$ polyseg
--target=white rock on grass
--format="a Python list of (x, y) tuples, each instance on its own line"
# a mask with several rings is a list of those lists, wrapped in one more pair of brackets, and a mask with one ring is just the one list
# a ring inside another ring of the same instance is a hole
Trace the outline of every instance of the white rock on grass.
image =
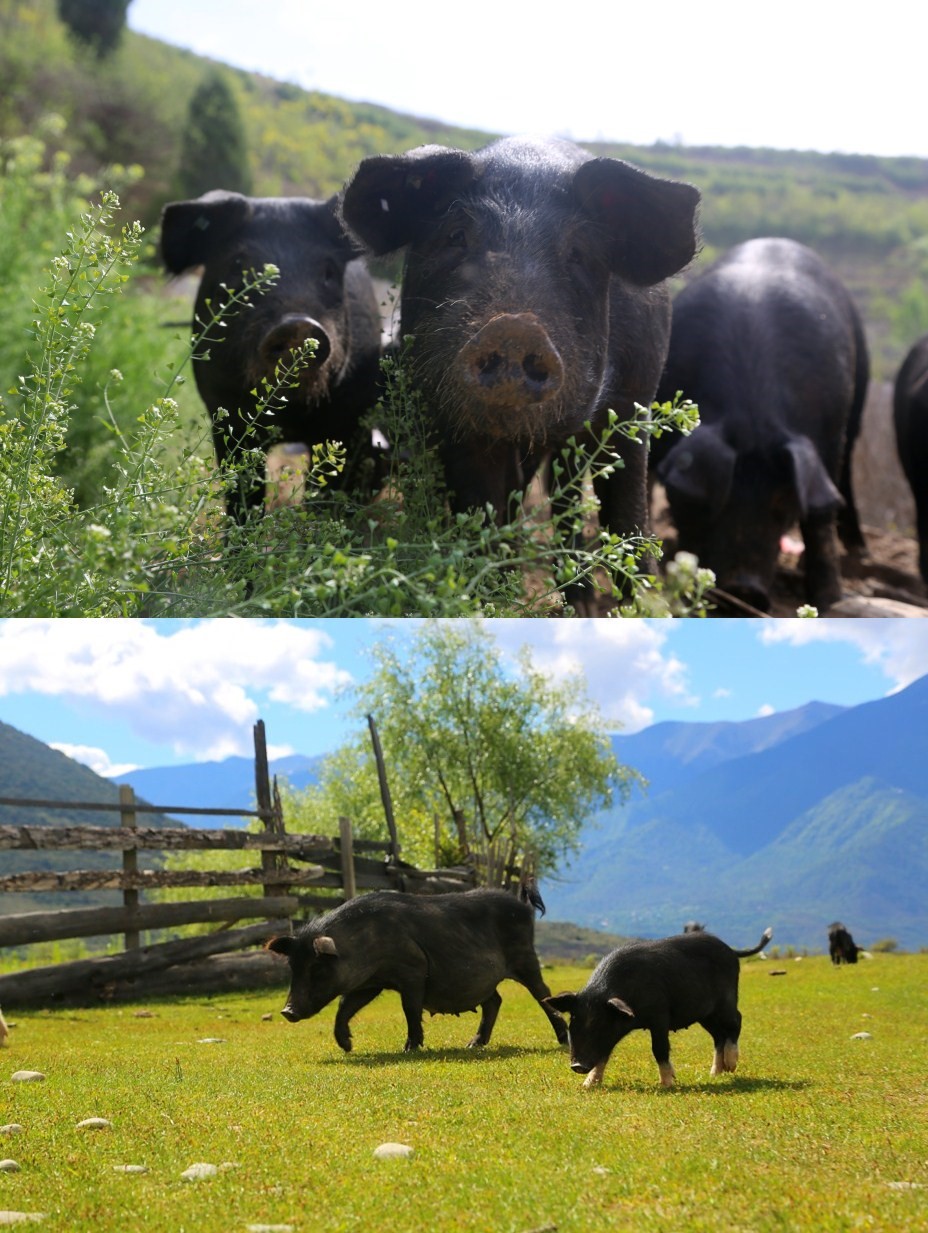
[(113, 1166), (114, 1171), (130, 1175), (138, 1175), (147, 1173), (149, 1170), (148, 1166), (133, 1164), (122, 1164)]
[(0, 1171), (12, 1173), (15, 1172), (19, 1172), (21, 1168), (19, 1164), (14, 1159), (4, 1159), (0, 1161)]
[(17, 1082), (39, 1082), (44, 1081), (46, 1077), (44, 1073), (31, 1070), (21, 1070), (13, 1073), (11, 1077), (12, 1081)]
[(872, 1034), (866, 1031), (862, 1031), (852, 1035), (851, 1038), (853, 1040), (868, 1040), (872, 1039)]
[(200, 1039), (197, 1043), (208, 1044), (215, 1044), (226, 1043), (224, 1038), (209, 1037)]
[(81, 1129), (104, 1129), (112, 1127), (112, 1122), (104, 1118), (98, 1117), (92, 1117), (82, 1120), (76, 1124), (76, 1128)]
[(0, 1134), (12, 1135), (24, 1132), (24, 1128), (21, 1124), (15, 1123), (11, 1123), (0, 1126)]
[(219, 1171), (218, 1167), (214, 1164), (202, 1162), (192, 1164), (179, 1175), (185, 1180), (193, 1181), (206, 1179), (217, 1175)]
[(293, 1233), (295, 1226), (284, 1224), (266, 1224), (259, 1223), (255, 1224), (248, 1224), (246, 1227), (247, 1233)]
[(29, 1213), (6, 1210), (0, 1210), (0, 1225), (10, 1225), (29, 1222), (38, 1222), (43, 1220), (47, 1217), (45, 1213)]
[(375, 1158), (380, 1159), (403, 1158), (411, 1158), (414, 1154), (414, 1148), (408, 1145), (394, 1142), (386, 1142), (375, 1148), (373, 1154)]

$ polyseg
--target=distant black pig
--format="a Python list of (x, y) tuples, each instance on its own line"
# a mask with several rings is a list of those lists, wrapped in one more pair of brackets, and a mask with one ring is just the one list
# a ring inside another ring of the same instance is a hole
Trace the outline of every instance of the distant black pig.
[[(491, 506), (505, 517), (511, 492), (523, 490), (550, 453), (574, 435), (585, 439), (584, 421), (601, 431), (611, 407), (623, 421), (635, 418), (634, 403), (650, 406), (667, 349), (671, 308), (662, 282), (690, 262), (696, 247), (695, 215), (699, 194), (692, 186), (654, 177), (613, 158), (595, 158), (568, 141), (501, 139), (476, 153), (427, 145), (400, 156), (366, 158), (346, 187), (341, 208), (346, 225), (375, 255), (408, 246), (401, 295), (401, 335), (411, 336), (414, 377), (430, 416), (455, 511)], [(622, 442), (623, 469), (597, 483), (601, 523), (617, 533), (647, 529), (646, 445)]]
[(773, 934), (768, 927), (756, 948), (735, 951), (715, 936), (700, 930), (655, 941), (632, 942), (608, 954), (596, 968), (580, 993), (563, 993), (547, 999), (547, 1005), (570, 1015), (569, 1034), (571, 1069), (586, 1076), (585, 1088), (599, 1084), (613, 1048), (624, 1036), (637, 1029), (648, 1030), (663, 1087), (672, 1086), (676, 1074), (670, 1061), (669, 1033), (698, 1023), (712, 1036), (715, 1048), (711, 1071), (713, 1075), (736, 1069), (742, 1018), (738, 1008), (739, 959), (759, 952)]
[(843, 923), (835, 921), (828, 926), (829, 952), (832, 963), (836, 965), (843, 963), (856, 964), (861, 950), (853, 940), (852, 936)]
[[(276, 440), (313, 446), (335, 439), (350, 448), (357, 443), (360, 417), (376, 403), (381, 339), (380, 315), (370, 276), (336, 217), (335, 202), (296, 198), (254, 198), (217, 190), (194, 200), (167, 204), (162, 215), (161, 249), (165, 266), (175, 274), (196, 266), (204, 267), (195, 307), (196, 319), (205, 325), (212, 311), (229, 298), (226, 290), (240, 289), (244, 273), (272, 264), (280, 268), (279, 280), (265, 294), (252, 296), (252, 307), (237, 312), (193, 364), (197, 387), (211, 417), (215, 451), (220, 465), (240, 459), (246, 449), (266, 450)], [(258, 422), (255, 389), (260, 393), (262, 379), (274, 380), (275, 367), (308, 339), (317, 341), (315, 356), (298, 376), (298, 388), (285, 390), (286, 402)], [(240, 521), (264, 500), (264, 477), (256, 474), (230, 501), (230, 512)]]
[(423, 1046), (422, 1011), (455, 1015), (481, 1007), (481, 1019), (470, 1048), (488, 1044), (502, 1001), (496, 986), (506, 978), (522, 983), (541, 1005), (562, 1044), (566, 1041), (566, 1026), (561, 1016), (543, 1002), (551, 993), (542, 978), (533, 943), (533, 906), (544, 907), (538, 894), (525, 889), (519, 897), (500, 890), (480, 889), (467, 892), (420, 896), (390, 891), (370, 893), (350, 900), (302, 928), (296, 935), (275, 937), (266, 944), (269, 950), (287, 956), (293, 979), (282, 1015), (292, 1023), (315, 1015), (336, 997), (340, 998), (334, 1026), (335, 1040), (344, 1051), (351, 1051), (350, 1018), (387, 988), (399, 992), (407, 1024), (406, 1052)]
[(897, 449), (902, 466), (915, 500), (917, 530), (919, 542), (919, 568), (922, 579), (928, 584), (928, 334), (911, 347), (896, 378), (894, 397), (894, 418)]
[(679, 390), (699, 405), (701, 424), (688, 438), (664, 437), (653, 454), (679, 534), (679, 547), (698, 555), (700, 563), (714, 570), (720, 589), (762, 611), (768, 611), (781, 537), (798, 521), (805, 544), (804, 570), (807, 600), (824, 609), (842, 597), (835, 526), (839, 509), (847, 503), (843, 529), (849, 543), (861, 542), (847, 464), (848, 424), (856, 432), (866, 392), (869, 364), (862, 323), (848, 292), (813, 251), (791, 240), (766, 238), (740, 244), (675, 297), (669, 354), (658, 397), (664, 399)]

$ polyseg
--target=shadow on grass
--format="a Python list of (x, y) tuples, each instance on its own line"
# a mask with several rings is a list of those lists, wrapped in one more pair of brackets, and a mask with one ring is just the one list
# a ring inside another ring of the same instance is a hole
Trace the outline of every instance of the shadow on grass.
[(737, 1096), (766, 1091), (802, 1091), (812, 1086), (812, 1081), (804, 1078), (790, 1079), (734, 1077), (726, 1080), (709, 1080), (690, 1083), (678, 1081), (672, 1088), (664, 1088), (657, 1082), (650, 1084), (640, 1081), (604, 1083), (601, 1091), (633, 1091), (643, 1093), (652, 1092), (670, 1097), (683, 1097), (691, 1095)]
[(346, 1054), (339, 1051), (338, 1055), (322, 1060), (321, 1065), (345, 1064), (372, 1069), (395, 1064), (414, 1065), (435, 1062), (459, 1062), (472, 1063), (548, 1054), (558, 1055), (562, 1052), (558, 1045), (529, 1047), (504, 1045), (491, 1047), (471, 1048), (464, 1047), (431, 1049), (426, 1046), (418, 1050), (407, 1052), (402, 1050), (371, 1052), (356, 1051)]

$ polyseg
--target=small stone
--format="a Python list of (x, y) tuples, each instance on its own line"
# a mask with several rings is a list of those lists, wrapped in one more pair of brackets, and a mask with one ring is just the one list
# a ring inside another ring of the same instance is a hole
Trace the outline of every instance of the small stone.
[(149, 1170), (148, 1166), (133, 1164), (113, 1165), (114, 1171), (126, 1174), (138, 1175), (147, 1173)]
[(892, 1181), (887, 1183), (888, 1187), (895, 1190), (904, 1191), (919, 1189), (923, 1189), (925, 1184), (909, 1181)]
[(373, 1153), (374, 1157), (379, 1159), (402, 1158), (411, 1158), (414, 1154), (414, 1148), (408, 1145), (392, 1142), (388, 1142), (382, 1144), (375, 1148)]
[(181, 1173), (181, 1177), (186, 1180), (200, 1180), (212, 1177), (218, 1174), (219, 1170), (215, 1165), (208, 1163), (201, 1162), (193, 1164)]
[(248, 1233), (293, 1233), (294, 1226), (286, 1224), (262, 1224), (249, 1224), (245, 1227)]
[(15, 1134), (22, 1133), (24, 1129), (22, 1125), (17, 1123), (11, 1123), (0, 1126), (0, 1134), (14, 1135)]
[(0, 1160), (0, 1171), (11, 1173), (18, 1172), (20, 1171), (20, 1165), (15, 1160), (9, 1159)]
[(611, 1173), (611, 1171), (608, 1167), (600, 1166), (595, 1166), (591, 1169), (593, 1173), (599, 1175), (607, 1175)]
[(151, 1018), (156, 1017), (153, 1011), (142, 1009), (134, 1012), (134, 1017), (139, 1018)]
[[(272, 1013), (266, 1013), (261, 1016), (261, 1022), (268, 1022), (273, 1021), (274, 1017)], [(249, 1228), (254, 1227), (256, 1228), (261, 1226), (249, 1226)], [(267, 1227), (273, 1227), (272, 1225)]]
[(226, 1043), (224, 1038), (207, 1037), (199, 1040), (198, 1039), (198, 1043), (207, 1044), (213, 1044)]
[(92, 1117), (82, 1120), (76, 1124), (76, 1128), (81, 1129), (105, 1129), (112, 1127), (112, 1122), (104, 1118), (96, 1117)]
[(45, 1213), (28, 1213), (4, 1210), (0, 1212), (0, 1225), (11, 1225), (26, 1222), (39, 1222), (46, 1218)]
[(851, 1035), (851, 1039), (856, 1040), (868, 1040), (872, 1039), (872, 1035), (869, 1032), (863, 1031)]
[(44, 1073), (31, 1070), (22, 1070), (14, 1072), (10, 1079), (15, 1082), (39, 1082), (44, 1081), (46, 1077)]

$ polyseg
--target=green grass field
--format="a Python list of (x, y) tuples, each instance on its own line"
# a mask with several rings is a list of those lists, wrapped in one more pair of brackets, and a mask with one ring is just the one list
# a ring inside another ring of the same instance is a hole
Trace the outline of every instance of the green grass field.
[[(672, 1038), (677, 1087), (661, 1091), (647, 1035), (637, 1032), (618, 1045), (600, 1090), (583, 1091), (540, 1011), (522, 988), (507, 982), (493, 1042), (483, 1053), (462, 1048), (474, 1029), (474, 1017), (426, 1019), (426, 1050), (415, 1056), (401, 1054), (406, 1029), (396, 995), (383, 995), (354, 1020), (355, 1053), (345, 1057), (332, 1040), (333, 1006), (315, 1019), (291, 1026), (278, 1016), (285, 990), (80, 1011), (7, 1012), (16, 1025), (0, 1058), (0, 1123), (20, 1123), (22, 1133), (0, 1136), (0, 1155), (17, 1161), (20, 1172), (0, 1172), (0, 1211), (44, 1214), (43, 1229), (199, 1233), (279, 1225), (298, 1230), (482, 1230), (504, 1233), (604, 1230), (912, 1230), (928, 1228), (928, 955), (879, 955), (855, 968), (833, 969), (826, 957), (743, 963), (741, 1063), (737, 1075), (710, 1079), (711, 1041), (697, 1026)], [(582, 986), (589, 970), (553, 967), (545, 972), (553, 992)], [(204, 1181), (184, 1181), (180, 1173), (195, 1162), (235, 1165)], [(373, 1149), (387, 1140), (412, 1145), (412, 1159), (375, 1160)], [(10, 1081), (21, 1068), (45, 1072), (42, 1084)], [(80, 1130), (76, 1123), (92, 1116), (111, 1120), (109, 1129)], [(141, 1176), (116, 1172), (123, 1163), (148, 1166)]]

